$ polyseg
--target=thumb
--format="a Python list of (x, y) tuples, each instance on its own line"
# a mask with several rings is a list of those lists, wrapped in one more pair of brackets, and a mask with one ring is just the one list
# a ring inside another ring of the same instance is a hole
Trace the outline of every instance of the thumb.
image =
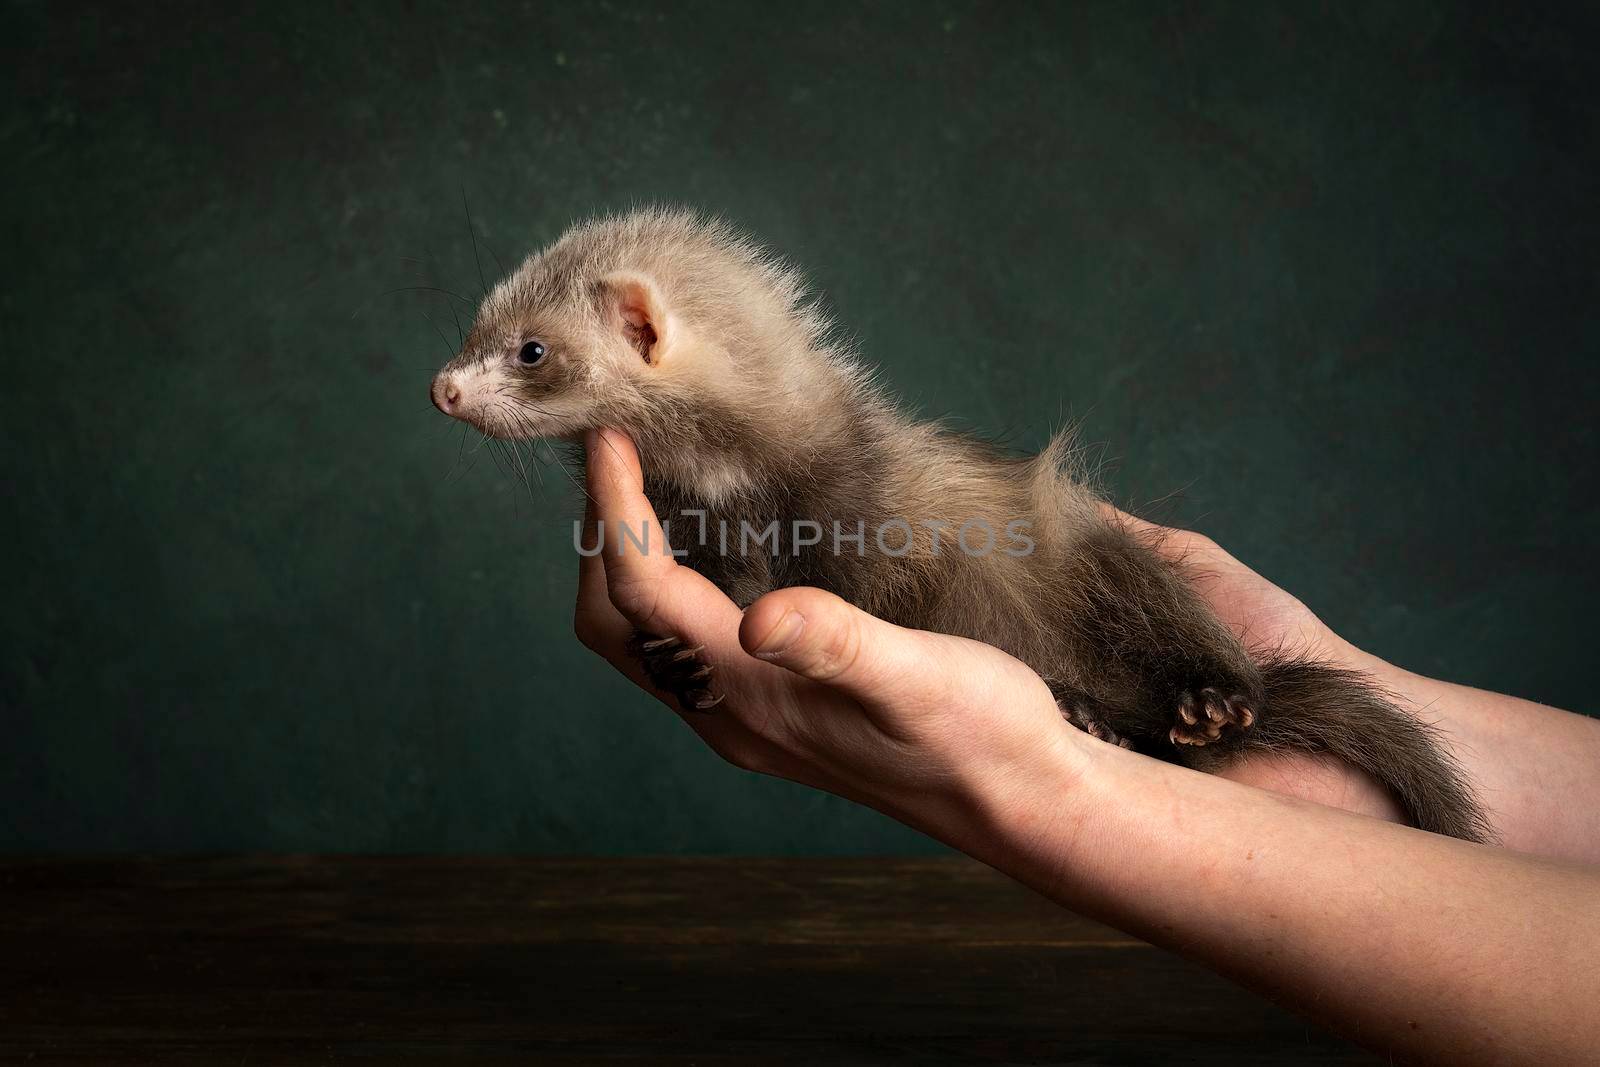
[(796, 674), (832, 686), (861, 701), (874, 704), (905, 695), (935, 675), (919, 633), (882, 621), (828, 592), (812, 588), (789, 588), (763, 596), (746, 610), (739, 631), (740, 644), (750, 654), (783, 667)]

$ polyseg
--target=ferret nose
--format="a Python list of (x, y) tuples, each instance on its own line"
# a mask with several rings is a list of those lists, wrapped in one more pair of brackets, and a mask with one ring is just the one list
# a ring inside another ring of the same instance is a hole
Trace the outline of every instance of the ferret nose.
[(461, 398), (461, 392), (453, 374), (440, 373), (432, 383), (431, 398), (434, 406), (444, 414), (456, 416)]

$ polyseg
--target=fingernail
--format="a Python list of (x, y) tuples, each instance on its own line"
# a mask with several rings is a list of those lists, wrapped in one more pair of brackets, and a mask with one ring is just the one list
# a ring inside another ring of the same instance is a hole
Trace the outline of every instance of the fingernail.
[(757, 657), (770, 659), (782, 654), (792, 646), (805, 626), (805, 619), (800, 613), (791, 609), (785, 613), (764, 639), (757, 646), (754, 653)]

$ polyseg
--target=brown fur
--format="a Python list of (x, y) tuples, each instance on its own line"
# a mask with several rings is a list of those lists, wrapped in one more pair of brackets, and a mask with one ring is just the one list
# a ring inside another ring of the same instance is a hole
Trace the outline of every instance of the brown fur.
[[(502, 438), (571, 436), (598, 425), (624, 429), (638, 445), (651, 498), (690, 560), (743, 606), (773, 588), (814, 584), (895, 623), (976, 638), (1022, 658), (1050, 684), (1070, 722), (1140, 751), (1207, 770), (1252, 748), (1333, 753), (1387, 783), (1419, 827), (1478, 841), (1488, 838), (1487, 823), (1433, 732), (1357, 674), (1283, 654), (1250, 656), (1174, 566), (1105, 512), (1073, 468), (1073, 449), (1059, 436), (1040, 456), (1022, 457), (900, 413), (841, 344), (795, 274), (725, 226), (684, 212), (643, 211), (581, 224), (526, 262), (488, 295), (461, 354), (441, 372), (434, 393), (454, 382), (462, 400), (451, 412)], [(960, 524), (977, 516), (1000, 534), (1014, 518), (1031, 522), (1032, 553), (971, 555), (950, 547)], [(739, 554), (740, 522), (760, 531), (772, 520), (816, 520), (825, 532), (817, 546)], [(872, 531), (895, 517), (909, 521), (915, 535), (908, 555), (879, 552)], [(864, 522), (866, 551), (833, 551), (833, 521), (852, 533)], [(532, 368), (517, 364), (515, 353), (531, 337), (543, 341), (549, 354)], [(707, 512), (711, 543), (699, 546), (685, 508)], [(728, 555), (718, 550), (718, 520), (734, 534)], [(947, 522), (940, 551), (924, 522)], [(1199, 710), (1197, 727), (1188, 727), (1179, 707)], [(1226, 713), (1214, 724), (1203, 714), (1207, 702)], [(1202, 744), (1175, 744), (1175, 729)]]

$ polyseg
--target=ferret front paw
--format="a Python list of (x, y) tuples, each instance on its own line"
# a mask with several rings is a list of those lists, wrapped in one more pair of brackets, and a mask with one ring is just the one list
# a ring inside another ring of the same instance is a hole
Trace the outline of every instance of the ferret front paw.
[(1058, 699), (1058, 707), (1069, 724), (1098, 739), (1123, 748), (1131, 748), (1131, 742), (1115, 733), (1094, 714), (1087, 699), (1080, 698)]
[(627, 651), (640, 660), (647, 676), (657, 688), (672, 694), (685, 712), (707, 712), (721, 702), (724, 697), (712, 693), (710, 687), (713, 667), (700, 660), (698, 654), (703, 646), (689, 647), (676, 637), (660, 637), (637, 630), (628, 641)]
[(1206, 687), (1196, 691), (1186, 690), (1180, 694), (1177, 709), (1178, 720), (1169, 731), (1169, 740), (1175, 744), (1201, 746), (1217, 742), (1230, 734), (1250, 727), (1257, 717), (1243, 695), (1226, 696), (1215, 688)]

